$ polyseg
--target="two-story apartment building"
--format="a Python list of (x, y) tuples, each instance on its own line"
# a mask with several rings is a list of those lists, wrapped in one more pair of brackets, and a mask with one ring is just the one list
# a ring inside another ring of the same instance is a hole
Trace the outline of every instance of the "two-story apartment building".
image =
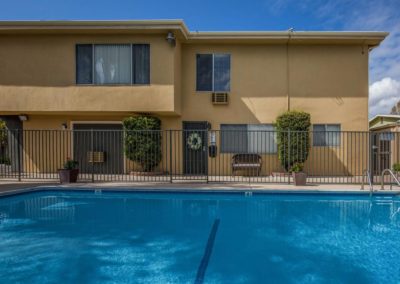
[[(271, 32), (190, 32), (181, 20), (163, 20), (159, 21), (52, 21), (0, 22), (0, 117), (7, 122), (9, 128), (70, 130), (75, 129), (121, 129), (121, 121), (126, 117), (143, 113), (155, 115), (161, 119), (163, 129), (203, 129), (272, 130), (272, 125), (278, 115), (287, 110), (301, 110), (310, 113), (314, 129), (321, 131), (368, 131), (368, 53), (388, 35), (382, 32), (301, 32), (293, 31)], [(221, 144), (221, 153), (229, 147)]]

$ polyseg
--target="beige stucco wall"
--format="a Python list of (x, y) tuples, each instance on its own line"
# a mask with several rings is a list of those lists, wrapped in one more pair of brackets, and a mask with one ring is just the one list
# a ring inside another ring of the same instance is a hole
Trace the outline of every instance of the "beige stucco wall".
[(338, 123), (342, 125), (341, 129), (345, 131), (368, 131), (368, 50), (359, 46), (319, 46), (295, 46), (290, 48), (290, 82), (291, 108), (302, 110), (309, 112), (313, 123)]
[[(287, 54), (286, 45), (185, 45), (183, 49), (182, 84), (182, 120), (208, 120), (216, 130), (220, 123), (273, 123), (278, 115), (288, 109), (290, 104), (290, 109), (303, 110), (309, 112), (313, 123), (340, 123), (344, 131), (368, 131), (368, 52), (363, 51), (362, 46), (333, 46), (319, 45), (315, 46), (299, 45), (289, 47), (289, 62), (287, 62)], [(231, 53), (231, 89), (228, 106), (216, 106), (211, 104), (210, 92), (195, 92), (196, 65), (195, 58), (196, 53), (213, 53)], [(291, 99), (288, 103), (288, 94)], [(289, 66), (289, 74), (286, 73)]]
[[(290, 108), (309, 112), (313, 123), (331, 123), (340, 124), (343, 131), (368, 131), (368, 50), (360, 45), (290, 45), (288, 50), (285, 44), (201, 44), (177, 42), (174, 48), (165, 41), (165, 35), (61, 35), (11, 36), (1, 35), (0, 41), (0, 115), (26, 113), (30, 119), (23, 124), (24, 129), (61, 129), (61, 123), (71, 126), (72, 121), (119, 121), (138, 112), (151, 112), (162, 118), (162, 129), (182, 129), (182, 121), (209, 121), (214, 129), (219, 129), (221, 123), (273, 123), (278, 115)], [(132, 43), (151, 43), (151, 86), (75, 86), (75, 43)], [(210, 92), (196, 92), (196, 53), (231, 53), (231, 88), (228, 105), (212, 105)], [(341, 148), (312, 148), (307, 167), (308, 171), (316, 174), (361, 174), (362, 169), (366, 167), (367, 157), (360, 162), (361, 146), (349, 153), (347, 140), (343, 140)], [(31, 158), (34, 152), (26, 153), (26, 158), (31, 161), (24, 164), (43, 172), (55, 170), (70, 153), (70, 149), (65, 149), (53, 164), (46, 165)], [(230, 175), (230, 153), (207, 159), (210, 171)], [(281, 169), (276, 154), (264, 154), (263, 159), (263, 175)], [(182, 143), (173, 147), (173, 168), (178, 173), (182, 173)], [(325, 169), (318, 165), (320, 159), (331, 159), (330, 169)], [(170, 165), (164, 159), (161, 166), (168, 171)]]
[[(289, 108), (307, 111), (311, 114), (312, 123), (340, 123), (343, 130), (357, 130), (362, 131), (368, 129), (368, 49), (359, 45), (289, 45), (259, 44), (208, 44), (182, 43), (178, 40), (175, 47), (170, 46), (165, 39), (165, 35), (0, 35), (0, 114), (78, 114), (113, 113), (118, 116), (140, 112), (151, 112), (161, 115), (182, 115), (169, 125), (180, 128), (182, 121), (208, 120), (214, 129), (219, 129), (220, 123), (272, 123), (278, 115)], [(76, 86), (75, 81), (75, 47), (76, 43), (151, 43), (151, 86)], [(225, 106), (212, 105), (210, 92), (196, 92), (196, 53), (231, 53), (231, 91), (229, 95), (229, 105)]]
[[(97, 112), (101, 111), (118, 112), (154, 112), (170, 114), (179, 114), (179, 85), (177, 96), (174, 91), (179, 78), (179, 74), (175, 75), (175, 71), (179, 72), (179, 68), (175, 68), (176, 63), (179, 59), (179, 47), (175, 49), (167, 43), (164, 35), (37, 35), (0, 35), (0, 112), (4, 114), (11, 113), (43, 113), (66, 112)], [(79, 86), (75, 84), (75, 46), (79, 43), (149, 43), (151, 47), (150, 86)]]
[[(182, 70), (182, 91), (184, 95), (182, 99), (182, 120), (194, 121), (199, 120), (205, 120), (210, 122), (213, 129), (219, 129), (220, 123), (271, 123), (275, 120), (276, 116), (287, 109), (286, 72), (286, 51), (283, 46), (275, 45), (203, 45), (184, 45), (182, 56), (183, 63)], [(231, 53), (231, 91), (229, 95), (229, 105), (212, 105), (210, 92), (196, 92), (196, 53)]]

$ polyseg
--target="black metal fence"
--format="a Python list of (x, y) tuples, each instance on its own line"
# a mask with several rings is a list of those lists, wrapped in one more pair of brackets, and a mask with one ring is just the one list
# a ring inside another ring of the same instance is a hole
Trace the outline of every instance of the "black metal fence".
[(68, 159), (77, 160), (79, 167), (79, 182), (95, 182), (177, 182), (185, 180), (211, 182), (287, 183), (291, 183), (290, 167), (297, 162), (304, 162), (304, 172), (308, 174), (307, 183), (334, 183), (353, 184), (363, 182), (365, 170), (369, 170), (374, 183), (379, 183), (382, 171), (400, 162), (400, 132), (294, 132), (257, 131), (217, 130), (172, 130), (148, 131), (93, 130), (5, 130), (0, 132), (0, 179), (27, 180), (59, 180), (58, 171)]

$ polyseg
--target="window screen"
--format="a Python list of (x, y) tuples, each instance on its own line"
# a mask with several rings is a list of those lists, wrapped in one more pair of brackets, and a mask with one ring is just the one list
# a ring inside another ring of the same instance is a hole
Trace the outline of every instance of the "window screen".
[(214, 57), (214, 75), (213, 73), (214, 79), (214, 86), (213, 91), (218, 92), (229, 92), (230, 90), (230, 55), (228, 54), (215, 54)]
[(340, 131), (341, 129), (339, 124), (315, 124), (313, 127), (313, 145), (316, 146), (340, 146), (340, 136), (341, 138)]
[(221, 152), (226, 153), (248, 153), (248, 144), (247, 125), (243, 124), (223, 124), (220, 129), (221, 129), (220, 133), (221, 143)]
[(226, 153), (277, 153), (276, 133), (273, 125), (267, 124), (252, 124), (248, 125), (244, 124), (221, 124), (221, 153)]
[(266, 124), (252, 124), (248, 126), (248, 147), (249, 153), (277, 153), (276, 134), (274, 131), (274, 126)]

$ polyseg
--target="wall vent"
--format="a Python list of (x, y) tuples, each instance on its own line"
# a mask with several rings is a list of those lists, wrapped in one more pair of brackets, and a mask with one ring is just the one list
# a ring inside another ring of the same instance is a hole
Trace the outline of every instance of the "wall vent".
[(90, 151), (88, 152), (87, 153), (87, 158), (89, 163), (104, 163), (105, 159), (104, 158), (104, 152), (94, 152)]
[(224, 105), (228, 104), (228, 93), (212, 93), (212, 103), (218, 105)]

